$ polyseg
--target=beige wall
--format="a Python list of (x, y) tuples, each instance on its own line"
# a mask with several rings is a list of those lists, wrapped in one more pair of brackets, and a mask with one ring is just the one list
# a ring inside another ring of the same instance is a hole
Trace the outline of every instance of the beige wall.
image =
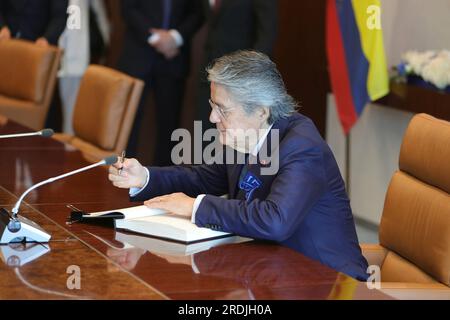
[(417, 50), (450, 49), (450, 0), (381, 0), (382, 10), (382, 25), (384, 32), (384, 39), (386, 54), (389, 65), (398, 64), (403, 52), (413, 49)]

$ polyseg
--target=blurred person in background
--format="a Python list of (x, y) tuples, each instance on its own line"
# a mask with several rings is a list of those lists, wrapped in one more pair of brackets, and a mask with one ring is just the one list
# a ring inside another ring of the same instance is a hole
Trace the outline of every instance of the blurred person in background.
[(136, 156), (143, 111), (149, 91), (153, 90), (156, 108), (156, 118), (157, 134), (155, 158), (153, 163), (160, 166), (171, 165), (171, 152), (172, 148), (171, 137), (172, 132), (179, 126), (185, 83), (189, 71), (190, 59), (190, 40), (201, 25), (202, 19), (201, 4), (200, 0), (128, 0), (122, 2), (122, 13), (126, 26), (126, 30), (123, 51), (117, 68), (122, 71), (145, 82), (145, 87), (130, 137), (126, 156)]
[(0, 40), (14, 38), (18, 38), (36, 42), (36, 44), (41, 46), (56, 45), (60, 36), (66, 25), (66, 21), (67, 17), (66, 12), (68, 4), (68, 0), (0, 0)]
[(61, 36), (59, 40), (59, 46), (64, 49), (64, 53), (61, 68), (59, 74), (59, 91), (61, 99), (63, 122), (62, 132), (69, 134), (74, 134), (72, 122), (74, 107), (82, 78), (90, 62), (99, 63), (110, 40), (110, 25), (105, 6), (104, 0), (69, 0), (69, 6), (75, 5), (80, 9), (81, 19), (79, 28), (66, 28)]
[(202, 0), (203, 4), (203, 16), (208, 28), (204, 52), (204, 59), (200, 69), (200, 78), (198, 86), (196, 119), (202, 121), (202, 126), (204, 131), (215, 126), (209, 121), (210, 107), (209, 101), (210, 95), (210, 87), (207, 78), (206, 67), (216, 59), (226, 54), (245, 49), (252, 49), (266, 54), (270, 56), (272, 53), (277, 32), (278, 14), (278, 0)]

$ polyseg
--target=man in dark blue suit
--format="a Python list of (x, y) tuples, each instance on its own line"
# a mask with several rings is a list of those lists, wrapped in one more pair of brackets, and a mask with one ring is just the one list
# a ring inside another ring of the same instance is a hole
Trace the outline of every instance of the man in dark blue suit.
[(157, 137), (155, 159), (157, 165), (170, 165), (171, 134), (179, 125), (184, 91), (185, 81), (189, 71), (190, 59), (190, 42), (192, 37), (201, 25), (202, 19), (201, 4), (200, 0), (123, 0), (122, 5), (122, 12), (126, 27), (125, 39), (122, 53), (118, 67), (121, 71), (145, 81), (145, 87), (130, 137), (127, 152), (132, 156), (136, 156), (143, 109), (151, 89), (153, 90), (156, 109), (156, 117)]
[[(148, 207), (165, 209), (176, 214), (189, 217), (199, 226), (232, 233), (257, 239), (271, 240), (294, 249), (335, 269), (361, 280), (365, 280), (367, 265), (359, 246), (350, 205), (338, 167), (331, 151), (318, 132), (311, 120), (295, 112), (297, 106), (292, 97), (287, 94), (283, 81), (275, 65), (266, 55), (253, 51), (240, 51), (218, 59), (208, 71), (211, 88), (211, 110), (210, 120), (217, 125), (220, 142), (243, 156), (238, 158), (245, 159), (244, 163), (236, 163), (235, 154), (232, 158), (225, 152), (222, 163), (217, 157), (215, 164), (196, 166), (153, 167), (145, 168), (136, 159), (128, 159), (110, 168), (109, 178), (116, 187), (129, 188), (133, 201), (144, 201)], [(228, 199), (222, 198), (223, 194), (228, 194)]]
[(66, 27), (68, 0), (0, 0), (0, 39), (16, 38), (20, 38), (32, 41), (36, 41), (37, 44), (44, 46), (50, 44), (56, 45), (58, 41), (59, 37)]

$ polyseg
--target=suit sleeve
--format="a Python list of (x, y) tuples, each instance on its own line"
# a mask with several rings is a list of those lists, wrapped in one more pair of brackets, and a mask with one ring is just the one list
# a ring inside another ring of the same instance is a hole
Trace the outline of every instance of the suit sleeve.
[(67, 17), (68, 0), (51, 0), (50, 3), (50, 20), (48, 24), (47, 28), (43, 37), (46, 38), (49, 43), (56, 45), (60, 36), (66, 27)]
[(256, 33), (255, 42), (253, 46), (253, 49), (260, 51), (269, 55), (272, 54), (273, 49), (277, 34), (278, 14), (278, 0), (253, 0), (253, 5), (255, 18), (256, 28), (255, 26)]
[(184, 40), (188, 42), (193, 37), (195, 33), (201, 26), (203, 24), (204, 18), (202, 10), (202, 4), (201, 0), (192, 0), (192, 2), (187, 6), (188, 10), (183, 20), (176, 29), (181, 35)]
[(270, 192), (266, 199), (255, 199), (249, 203), (241, 200), (229, 200), (210, 195), (204, 197), (196, 213), (196, 224), (202, 228), (208, 225), (216, 226), (218, 230), (253, 238), (281, 242), (289, 238), (298, 227), (304, 218), (322, 195), (326, 187), (326, 181), (323, 166), (323, 153), (319, 147), (312, 147), (299, 151), (297, 147), (289, 154), (284, 156), (277, 176), (272, 183)]
[(147, 42), (148, 36), (149, 38), (150, 33), (149, 29), (153, 27), (150, 20), (144, 15), (140, 9), (140, 0), (126, 0), (121, 2), (121, 6), (122, 10), (123, 18), (126, 24), (136, 35), (142, 42)]
[(161, 167), (149, 167), (150, 176), (148, 185), (139, 193), (135, 196), (130, 198), (131, 201), (144, 201), (159, 196), (177, 192), (181, 192), (191, 197), (195, 197), (201, 194), (210, 194), (220, 196), (228, 192), (228, 183), (226, 165), (220, 165), (215, 165), (183, 166)]

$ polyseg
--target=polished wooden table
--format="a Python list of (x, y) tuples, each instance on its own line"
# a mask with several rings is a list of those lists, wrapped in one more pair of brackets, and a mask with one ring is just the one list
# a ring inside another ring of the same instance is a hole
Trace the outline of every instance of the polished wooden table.
[[(20, 209), (20, 214), (36, 222), (53, 236), (49, 244), (41, 244), (0, 246), (0, 299), (236, 299), (390, 299), (377, 290), (369, 290), (366, 285), (333, 270), (290, 249), (267, 242), (249, 241), (220, 245), (204, 251), (192, 253), (173, 253), (173, 244), (156, 239), (158, 246), (150, 248), (144, 246), (132, 245), (123, 240), (130, 236), (137, 239), (145, 237), (117, 231), (108, 223), (96, 224), (66, 224), (66, 219), (70, 212), (66, 205), (71, 204), (85, 211), (100, 211), (130, 206), (127, 190), (116, 189), (107, 181), (107, 168), (98, 168), (42, 187), (28, 194)], [(37, 182), (88, 165), (79, 152), (54, 140), (37, 137), (17, 139), (0, 139), (0, 161), (2, 165), (0, 172), (0, 207), (10, 209), (25, 190)], [(27, 132), (26, 128), (9, 121), (0, 125), (0, 134)], [(73, 283), (73, 267), (79, 270), (79, 289), (67, 284)]]

